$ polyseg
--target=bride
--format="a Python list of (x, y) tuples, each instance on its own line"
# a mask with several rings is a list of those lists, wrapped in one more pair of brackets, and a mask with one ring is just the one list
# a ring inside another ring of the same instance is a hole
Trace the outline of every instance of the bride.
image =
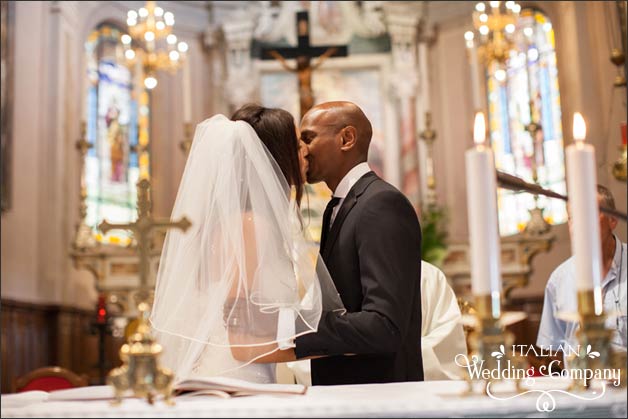
[(225, 376), (263, 383), (276, 382), (274, 364), (259, 362), (273, 359), (272, 353), (292, 347), (295, 337), (316, 331), (322, 310), (343, 310), (340, 298), (323, 263), (319, 260), (317, 247), (307, 240), (299, 210), (307, 166), (304, 147), (300, 147), (293, 118), (287, 111), (246, 104), (229, 119), (220, 114), (198, 124), (172, 213), (173, 220), (186, 215), (193, 223), (186, 233), (170, 229), (166, 237), (158, 270), (154, 301), (150, 319), (158, 341), (163, 347), (162, 363), (174, 370), (178, 379), (200, 376)]

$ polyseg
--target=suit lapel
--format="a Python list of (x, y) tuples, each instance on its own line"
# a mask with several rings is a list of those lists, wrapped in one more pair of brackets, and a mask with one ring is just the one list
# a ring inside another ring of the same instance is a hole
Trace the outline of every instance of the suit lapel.
[(345, 219), (357, 202), (359, 198), (369, 185), (379, 177), (373, 172), (369, 172), (359, 179), (346, 196), (334, 220), (330, 231), (326, 239), (325, 246), (322, 252), (323, 260), (327, 260), (336, 241)]

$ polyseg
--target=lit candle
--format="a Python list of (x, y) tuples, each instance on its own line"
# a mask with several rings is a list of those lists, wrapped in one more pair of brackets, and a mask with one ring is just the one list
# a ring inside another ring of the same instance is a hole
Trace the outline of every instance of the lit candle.
[(492, 314), (494, 318), (499, 318), (500, 312), (501, 277), (500, 245), (497, 220), (496, 191), (496, 176), (493, 153), (490, 147), (484, 145), (486, 134), (485, 122), (483, 113), (479, 112), (475, 116), (474, 135), (475, 147), (466, 152), (466, 172), (469, 232), (470, 238), (470, 250), (472, 293), (477, 296), (491, 295), (492, 305)]
[(185, 57), (183, 65), (183, 117), (185, 123), (191, 122), (191, 87), (190, 72), (189, 57)]
[(567, 180), (571, 226), (571, 243), (575, 264), (576, 283), (578, 291), (594, 290), (595, 314), (602, 314), (601, 275), (602, 265), (598, 202), (597, 201), (597, 184), (595, 151), (593, 146), (584, 142), (586, 135), (586, 127), (582, 114), (575, 112), (573, 120), (573, 133), (574, 143), (566, 148), (566, 158)]

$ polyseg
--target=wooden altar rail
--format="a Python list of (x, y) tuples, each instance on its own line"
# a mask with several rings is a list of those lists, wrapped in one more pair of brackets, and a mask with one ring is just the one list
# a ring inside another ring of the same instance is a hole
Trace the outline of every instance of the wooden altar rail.
[[(88, 374), (91, 383), (98, 383), (98, 335), (91, 333), (91, 323), (95, 316), (93, 311), (52, 304), (41, 304), (20, 302), (12, 300), (2, 299), (1, 304), (2, 325), (1, 334), (1, 393), (12, 392), (14, 380), (28, 372), (40, 367), (54, 365), (65, 367), (78, 374)], [(109, 336), (106, 347), (107, 359), (114, 365), (118, 365), (117, 350), (122, 342), (116, 342)]]

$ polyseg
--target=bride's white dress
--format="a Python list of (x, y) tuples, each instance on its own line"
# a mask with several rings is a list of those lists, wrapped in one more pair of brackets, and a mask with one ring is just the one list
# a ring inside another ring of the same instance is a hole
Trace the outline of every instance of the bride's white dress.
[[(159, 343), (163, 346), (162, 363), (174, 370), (179, 380), (195, 376), (226, 376), (261, 383), (276, 382), (275, 364), (255, 364), (255, 360), (291, 342), (296, 336), (316, 330), (322, 310), (343, 310), (341, 300), (316, 250), (305, 237), (301, 219), (290, 189), (279, 167), (251, 126), (242, 121), (231, 121), (221, 114), (198, 124), (172, 213), (172, 218), (188, 217), (193, 225), (185, 233), (175, 230), (168, 231), (161, 256), (150, 320)], [(238, 353), (238, 359), (234, 358), (232, 348)]]

